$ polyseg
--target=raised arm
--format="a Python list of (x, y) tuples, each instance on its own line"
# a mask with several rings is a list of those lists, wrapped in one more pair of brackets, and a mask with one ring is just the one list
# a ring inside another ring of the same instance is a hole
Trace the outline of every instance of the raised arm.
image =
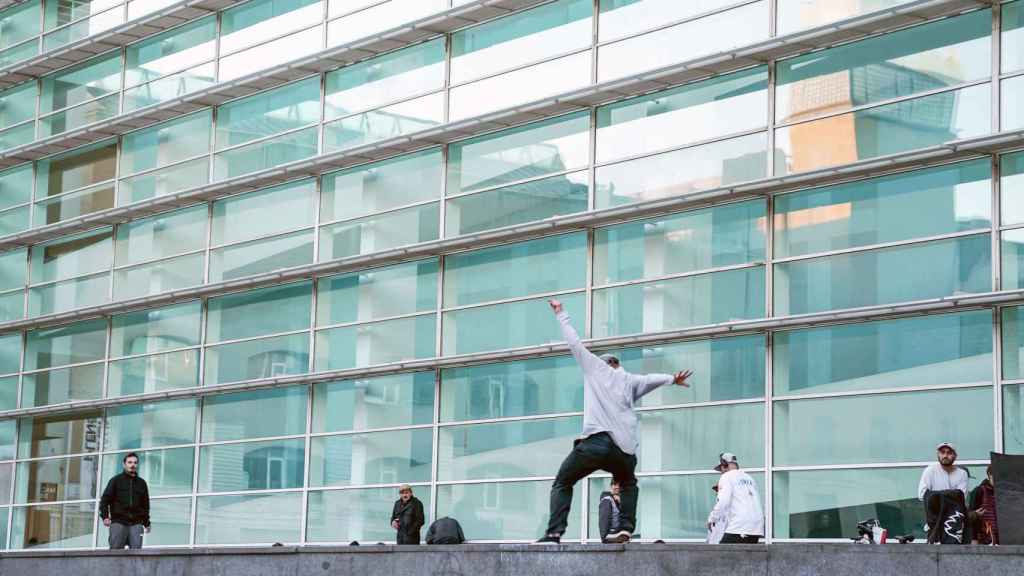
[(643, 375), (633, 374), (628, 374), (629, 382), (634, 392), (634, 401), (637, 401), (645, 395), (662, 386), (671, 383), (685, 387), (690, 387), (686, 380), (692, 375), (692, 371), (687, 370), (673, 374), (661, 374), (655, 373)]
[(561, 332), (569, 347), (573, 355), (581, 367), (585, 370), (596, 370), (607, 366), (602, 360), (587, 349), (582, 343), (577, 332), (572, 325), (568, 313), (564, 311), (562, 304), (557, 300), (549, 300), (549, 304), (555, 313), (560, 325)]

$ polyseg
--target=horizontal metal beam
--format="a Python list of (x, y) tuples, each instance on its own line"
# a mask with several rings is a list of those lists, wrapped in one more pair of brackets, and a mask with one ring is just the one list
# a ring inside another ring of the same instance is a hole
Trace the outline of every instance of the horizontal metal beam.
[[(588, 349), (601, 350), (664, 344), (673, 342), (805, 328), (843, 323), (850, 323), (976, 309), (1024, 303), (1024, 290), (945, 297), (893, 305), (875, 306), (829, 312), (730, 322), (655, 333), (587, 340)], [(258, 379), (229, 384), (173, 390), (104, 399), (76, 401), (46, 406), (0, 411), (0, 419), (107, 408), (126, 404), (201, 397), (219, 394), (356, 378), (364, 378), (406, 372), (432, 370), (520, 360), (568, 353), (567, 345), (560, 343), (483, 353), (441, 357), (384, 364), (370, 367), (328, 371), (287, 377)]]
[(0, 90), (4, 89), (86, 60), (97, 55), (138, 41), (189, 21), (194, 20), (244, 1), (240, 0), (183, 0), (110, 29), (48, 51), (31, 58), (0, 69)]

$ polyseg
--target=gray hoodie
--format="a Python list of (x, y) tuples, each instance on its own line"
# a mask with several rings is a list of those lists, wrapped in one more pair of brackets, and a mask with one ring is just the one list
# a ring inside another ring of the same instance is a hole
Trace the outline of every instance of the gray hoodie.
[(601, 432), (607, 432), (622, 451), (629, 454), (635, 454), (638, 446), (637, 426), (638, 420), (634, 408), (637, 401), (643, 396), (661, 386), (673, 382), (674, 376), (667, 374), (638, 375), (629, 373), (620, 367), (616, 369), (611, 367), (584, 347), (566, 312), (562, 311), (557, 315), (563, 335), (583, 372), (584, 380), (584, 416), (582, 437), (586, 437)]

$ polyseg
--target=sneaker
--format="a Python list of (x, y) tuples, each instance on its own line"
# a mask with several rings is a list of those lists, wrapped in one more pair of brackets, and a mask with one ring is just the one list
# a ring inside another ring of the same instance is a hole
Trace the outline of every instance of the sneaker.
[(551, 534), (547, 534), (542, 538), (536, 541), (534, 544), (543, 545), (555, 545), (560, 544), (560, 535)]
[(610, 543), (625, 543), (629, 542), (632, 536), (630, 532), (625, 530), (622, 530), (617, 532), (608, 534), (606, 541)]

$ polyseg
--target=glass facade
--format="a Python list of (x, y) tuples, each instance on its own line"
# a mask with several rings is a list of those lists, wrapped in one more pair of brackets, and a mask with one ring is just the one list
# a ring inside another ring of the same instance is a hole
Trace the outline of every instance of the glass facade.
[[(0, 239), (221, 182), (242, 182), (231, 195), (197, 199), (0, 251), (0, 549), (103, 547), (107, 533), (97, 515), (98, 496), (126, 453), (136, 451), (153, 498), (151, 546), (338, 543), (394, 540), (387, 518), (399, 484), (411, 484), (431, 518), (454, 515), (473, 541), (530, 541), (545, 529), (550, 482), (583, 422), (583, 381), (545, 301), (561, 299), (583, 337), (616, 352), (630, 372), (694, 371), (690, 388), (663, 388), (640, 404), (639, 529), (644, 539), (703, 540), (718, 452), (731, 450), (762, 488), (770, 540), (841, 539), (856, 535), (855, 522), (874, 515), (895, 533), (922, 533), (916, 481), (940, 440), (955, 443), (977, 482), (991, 451), (1024, 452), (1024, 302), (1009, 292), (1024, 289), (1024, 151), (924, 160), (913, 167), (848, 179), (843, 166), (1024, 126), (1024, 0), (1008, 2), (721, 74), (537, 116), (518, 125), (488, 124), (490, 113), (604, 82), (899, 6), (904, 1), (746, 0), (555, 0), (368, 58), (213, 105), (169, 113), (165, 121), (0, 171)], [(467, 4), (465, 0), (249, 0), (0, 92), (0, 152), (111, 119)], [(11, 66), (157, 10), (162, 2), (33, 0), (0, 10), (0, 67)], [(609, 479), (600, 473), (577, 487), (566, 539), (597, 541), (597, 502)], [(731, 186), (810, 171), (826, 174), (807, 184), (674, 207), (665, 202)], [(287, 181), (263, 178), (279, 167), (378, 143), (395, 151), (386, 158), (315, 166)], [(406, 136), (463, 121), (492, 127), (453, 139), (400, 147)], [(577, 217), (583, 224), (546, 228), (549, 218)], [(926, 314), (892, 307), (949, 303)], [(959, 301), (1007, 291), (997, 304)], [(512, 242), (491, 237), (526, 230)]]

